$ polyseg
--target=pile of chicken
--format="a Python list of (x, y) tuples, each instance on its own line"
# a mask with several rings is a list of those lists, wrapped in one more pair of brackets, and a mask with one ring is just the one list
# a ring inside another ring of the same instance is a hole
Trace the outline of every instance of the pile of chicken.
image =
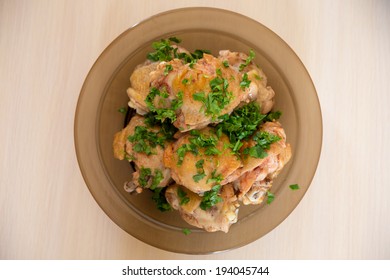
[[(177, 39), (164, 39), (154, 45), (155, 52), (149, 54), (146, 62), (136, 67), (130, 78), (131, 87), (127, 91), (130, 100), (128, 105), (137, 111), (124, 129), (115, 134), (113, 144), (114, 156), (119, 159), (134, 162), (135, 170), (130, 181), (125, 183), (125, 190), (131, 193), (140, 193), (146, 188), (154, 192), (153, 198), (157, 203), (160, 210), (176, 209), (187, 223), (210, 232), (219, 231), (228, 232), (230, 226), (237, 221), (238, 210), (241, 203), (245, 205), (261, 203), (269, 192), (273, 180), (291, 157), (291, 150), (282, 127), (271, 110), (274, 104), (274, 91), (267, 84), (267, 78), (263, 72), (253, 61), (254, 53), (247, 54), (222, 50), (217, 58), (205, 51), (197, 51), (193, 54), (183, 48), (176, 45)], [(238, 124), (235, 118), (243, 115), (257, 116), (255, 123), (246, 123), (245, 118)], [(238, 135), (234, 129), (243, 129)]]

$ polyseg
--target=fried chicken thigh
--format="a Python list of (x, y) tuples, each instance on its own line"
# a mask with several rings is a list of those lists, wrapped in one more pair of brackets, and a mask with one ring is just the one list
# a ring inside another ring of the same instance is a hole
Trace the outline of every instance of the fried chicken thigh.
[[(165, 148), (164, 163), (166, 167), (171, 169), (172, 177), (176, 183), (184, 186), (195, 193), (200, 194), (211, 189), (215, 184), (218, 177), (221, 180), (231, 174), (241, 166), (241, 162), (232, 152), (229, 146), (230, 142), (227, 136), (222, 134), (218, 140), (213, 128), (208, 127), (199, 131), (200, 137), (206, 142), (211, 142), (211, 139), (216, 142), (215, 146), (201, 147), (197, 146), (197, 141), (199, 136), (194, 136), (189, 133), (185, 134), (175, 142)], [(195, 176), (199, 173), (204, 175), (197, 181)], [(197, 167), (198, 162), (202, 162), (202, 168)], [(182, 153), (184, 149), (189, 150)]]
[[(226, 185), (222, 187), (220, 195), (223, 201), (204, 211), (201, 207), (202, 197), (181, 186), (175, 184), (168, 187), (165, 194), (167, 200), (174, 209), (179, 211), (181, 216), (187, 223), (210, 232), (220, 231), (227, 232), (233, 223), (237, 222), (238, 209), (239, 205), (233, 189), (232, 185)], [(183, 196), (187, 197), (187, 202), (183, 201)]]
[[(281, 139), (271, 144), (269, 149), (266, 151), (267, 156), (263, 158), (258, 158), (247, 156), (244, 153), (241, 157), (243, 167), (236, 171), (235, 177), (239, 176), (234, 182), (234, 186), (237, 191), (239, 199), (243, 201), (244, 204), (257, 204), (261, 203), (267, 190), (272, 186), (272, 179), (275, 178), (284, 166), (291, 158), (291, 148), (290, 144), (286, 143), (286, 136), (284, 131), (279, 122), (266, 122), (260, 127), (259, 132), (263, 131), (279, 137)], [(252, 139), (243, 144), (242, 150), (243, 149), (255, 146), (256, 142)]]
[[(151, 144), (156, 147), (149, 147), (151, 149), (146, 151), (141, 151), (139, 147), (142, 144), (148, 148), (149, 144), (147, 139), (143, 139), (144, 142), (134, 140), (133, 142), (129, 141), (129, 137), (134, 136), (137, 130), (142, 130), (144, 134), (159, 136), (160, 127), (147, 127), (145, 124), (145, 118), (137, 115), (132, 118), (128, 125), (123, 129), (115, 134), (113, 144), (114, 157), (121, 160), (125, 159), (134, 162), (136, 170), (133, 174), (133, 177), (131, 181), (126, 183), (126, 190), (130, 192), (135, 191), (139, 193), (144, 188), (148, 188), (152, 185), (154, 177), (159, 174), (161, 180), (157, 186), (160, 187), (165, 187), (171, 179), (170, 170), (164, 166), (163, 161), (164, 150), (162, 146)], [(140, 183), (140, 176), (143, 170), (147, 170), (148, 168), (150, 171), (148, 175), (148, 171), (143, 171), (144, 175), (142, 179), (145, 181), (143, 187)], [(168, 143), (165, 142), (164, 145)]]

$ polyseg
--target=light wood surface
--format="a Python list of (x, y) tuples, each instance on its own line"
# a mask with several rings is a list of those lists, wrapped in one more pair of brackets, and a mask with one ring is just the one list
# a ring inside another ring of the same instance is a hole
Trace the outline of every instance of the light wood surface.
[[(390, 259), (390, 54), (390, 1), (227, 1), (58, 1), (23, 1), (1, 0), (0, 6), (0, 259), (282, 259)], [(110, 220), (99, 207), (89, 192), (80, 173), (76, 158), (73, 139), (74, 114), (80, 89), (89, 70), (99, 55), (114, 38), (139, 21), (162, 11), (189, 6), (209, 6), (229, 9), (246, 15), (264, 24), (280, 36), (294, 49), (310, 73), (317, 90), (322, 109), (324, 130), (322, 154), (315, 178), (301, 203), (285, 221), (266, 236), (251, 244), (229, 252), (204, 256), (194, 256), (175, 254), (157, 249), (141, 242), (126, 233)]]

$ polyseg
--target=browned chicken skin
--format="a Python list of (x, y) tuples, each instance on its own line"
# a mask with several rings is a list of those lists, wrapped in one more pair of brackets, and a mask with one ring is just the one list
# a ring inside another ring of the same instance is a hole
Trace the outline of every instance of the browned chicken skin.
[[(219, 231), (228, 232), (230, 226), (237, 221), (238, 209), (239, 205), (233, 189), (232, 185), (226, 185), (222, 187), (220, 195), (222, 201), (206, 211), (201, 208), (202, 197), (181, 186), (175, 184), (167, 187), (166, 196), (167, 200), (175, 210), (179, 211), (182, 218), (188, 223), (194, 226), (205, 229), (206, 231), (211, 232)], [(179, 189), (189, 197), (189, 202), (185, 204), (181, 204), (180, 194), (178, 194)]]
[[(191, 143), (191, 139), (196, 138), (188, 133), (184, 134), (175, 142), (171, 144), (165, 149), (164, 158), (164, 165), (171, 170), (171, 175), (175, 182), (186, 187), (194, 193), (201, 194), (211, 189), (215, 185), (215, 181), (211, 180), (213, 176), (220, 176), (223, 178), (227, 177), (241, 166), (241, 162), (232, 152), (231, 148), (230, 148), (225, 145), (230, 143), (228, 137), (223, 134), (218, 140), (213, 128), (205, 128), (199, 131), (205, 138), (212, 137), (218, 141), (215, 148), (218, 150), (218, 154), (207, 156), (207, 147), (203, 148), (197, 147), (198, 153), (186, 152), (182, 163), (179, 165), (179, 157), (178, 150), (182, 147)], [(199, 172), (196, 163), (203, 160), (204, 161), (203, 165), (204, 177), (197, 182), (194, 180), (193, 176)]]
[[(163, 179), (158, 183), (158, 187), (165, 187), (171, 179), (171, 172), (163, 163), (164, 148), (157, 144), (156, 147), (152, 148), (152, 154), (148, 155), (143, 152), (138, 152), (134, 150), (134, 143), (130, 142), (128, 138), (129, 136), (133, 136), (137, 127), (141, 127), (146, 128), (144, 117), (136, 115), (131, 120), (127, 126), (119, 132), (116, 133), (114, 137), (113, 148), (115, 157), (121, 160), (125, 159), (130, 162), (133, 161), (135, 165), (136, 171), (133, 173), (133, 177), (131, 181), (126, 183), (126, 189), (130, 192), (135, 191), (138, 193), (142, 192), (143, 188), (149, 188), (156, 172), (161, 172)], [(140, 186), (139, 180), (141, 169), (150, 169), (151, 174), (147, 176), (146, 181), (147, 181), (145, 186)], [(158, 127), (148, 127), (147, 130), (153, 133), (158, 133), (161, 129)]]

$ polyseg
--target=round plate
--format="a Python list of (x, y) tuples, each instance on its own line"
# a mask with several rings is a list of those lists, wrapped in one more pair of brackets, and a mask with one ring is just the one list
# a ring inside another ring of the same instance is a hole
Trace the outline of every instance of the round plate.
[[(85, 181), (91, 193), (104, 212), (119, 226), (134, 237), (156, 247), (170, 251), (191, 254), (203, 254), (227, 250), (245, 245), (261, 237), (276, 227), (291, 213), (305, 194), (314, 175), (319, 160), (322, 138), (322, 124), (320, 107), (315, 88), (305, 67), (290, 47), (278, 36), (260, 23), (239, 14), (224, 10), (209, 8), (185, 8), (159, 14), (148, 19), (127, 30), (112, 42), (99, 57), (88, 74), (81, 91), (77, 106), (75, 121), (75, 143), (78, 162)], [(130, 195), (124, 191), (123, 184), (131, 178), (132, 169), (126, 161), (119, 161), (113, 157), (112, 146), (113, 134), (123, 128), (125, 115), (118, 113), (118, 109), (127, 105), (128, 99), (125, 91), (129, 86), (129, 77), (136, 65), (145, 61), (147, 53), (151, 51), (151, 42), (173, 36), (183, 39), (181, 45), (191, 51), (198, 49), (208, 49), (216, 56), (219, 50), (226, 49), (248, 53), (251, 48), (256, 52), (255, 62), (261, 66), (268, 78), (268, 83), (276, 92), (276, 102), (275, 109), (284, 112), (280, 120), (286, 132), (288, 141), (292, 147), (293, 157), (274, 182), (272, 189), (276, 199), (270, 204), (263, 204), (256, 206), (241, 206), (237, 223), (231, 226), (229, 233), (208, 233), (190, 226), (181, 219), (177, 211), (159, 212), (152, 201), (150, 192), (145, 191), (140, 195)], [(301, 187), (293, 192), (288, 185), (297, 183)], [(189, 235), (183, 234), (182, 228), (190, 228), (193, 232)]]

